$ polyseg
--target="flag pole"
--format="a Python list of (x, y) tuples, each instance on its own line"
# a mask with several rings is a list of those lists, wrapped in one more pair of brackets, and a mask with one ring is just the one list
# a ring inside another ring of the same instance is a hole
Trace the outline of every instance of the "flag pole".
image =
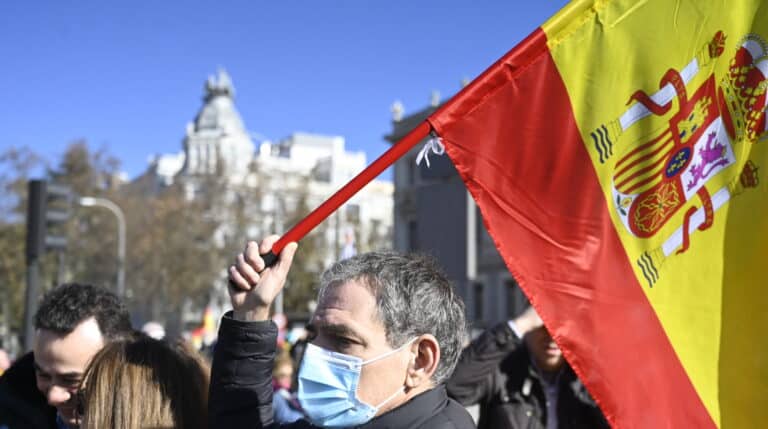
[(328, 199), (295, 225), (278, 240), (267, 254), (261, 255), (265, 262), (266, 267), (273, 265), (277, 260), (277, 256), (288, 243), (296, 242), (301, 239), (342, 205), (367, 184), (422, 140), (428, 136), (431, 128), (428, 122), (424, 121), (406, 135)]

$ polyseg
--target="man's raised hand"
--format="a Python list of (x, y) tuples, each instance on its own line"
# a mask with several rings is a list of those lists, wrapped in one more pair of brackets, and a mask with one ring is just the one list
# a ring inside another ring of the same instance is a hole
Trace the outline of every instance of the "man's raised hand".
[(525, 310), (516, 318), (513, 321), (518, 329), (521, 336), (523, 336), (527, 333), (534, 330), (538, 329), (544, 326), (543, 322), (536, 311), (532, 306), (530, 306)]
[(263, 260), (260, 255), (269, 252), (279, 236), (273, 235), (264, 239), (260, 245), (252, 241), (247, 243), (244, 251), (237, 255), (235, 262), (229, 269), (229, 291), (234, 318), (240, 320), (267, 320), (269, 316), (269, 309), (272, 303), (284, 286), (297, 247), (297, 243), (289, 243), (282, 250), (274, 266), (266, 268)]

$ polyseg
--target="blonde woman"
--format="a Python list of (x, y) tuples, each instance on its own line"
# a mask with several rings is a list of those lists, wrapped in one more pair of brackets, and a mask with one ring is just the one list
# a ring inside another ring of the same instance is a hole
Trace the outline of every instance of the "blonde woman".
[(144, 336), (140, 336), (108, 345), (96, 355), (86, 371), (78, 397), (82, 428), (90, 429), (179, 428), (202, 429), (207, 427), (207, 409), (209, 370), (199, 357), (182, 345), (173, 345)]

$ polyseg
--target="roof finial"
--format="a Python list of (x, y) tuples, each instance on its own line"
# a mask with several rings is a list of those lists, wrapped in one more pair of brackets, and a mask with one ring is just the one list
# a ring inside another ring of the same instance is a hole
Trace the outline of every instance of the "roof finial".
[(205, 99), (206, 101), (216, 96), (223, 95), (232, 98), (234, 97), (235, 93), (234, 87), (231, 79), (229, 75), (223, 67), (219, 67), (215, 76), (212, 75), (208, 77), (205, 87)]
[(393, 121), (396, 122), (402, 120), (404, 112), (404, 107), (402, 102), (398, 100), (396, 100), (392, 105), (390, 109), (392, 116)]
[(440, 93), (438, 90), (434, 90), (431, 92), (430, 101), (430, 105), (433, 107), (437, 107), (440, 103)]

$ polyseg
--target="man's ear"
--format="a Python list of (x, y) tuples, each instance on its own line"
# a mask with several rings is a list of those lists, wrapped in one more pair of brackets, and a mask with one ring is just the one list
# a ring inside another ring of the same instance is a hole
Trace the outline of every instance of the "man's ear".
[(411, 346), (411, 360), (406, 378), (406, 386), (408, 390), (420, 387), (432, 386), (432, 376), (437, 369), (440, 359), (440, 347), (435, 337), (430, 334), (424, 334), (416, 339)]

